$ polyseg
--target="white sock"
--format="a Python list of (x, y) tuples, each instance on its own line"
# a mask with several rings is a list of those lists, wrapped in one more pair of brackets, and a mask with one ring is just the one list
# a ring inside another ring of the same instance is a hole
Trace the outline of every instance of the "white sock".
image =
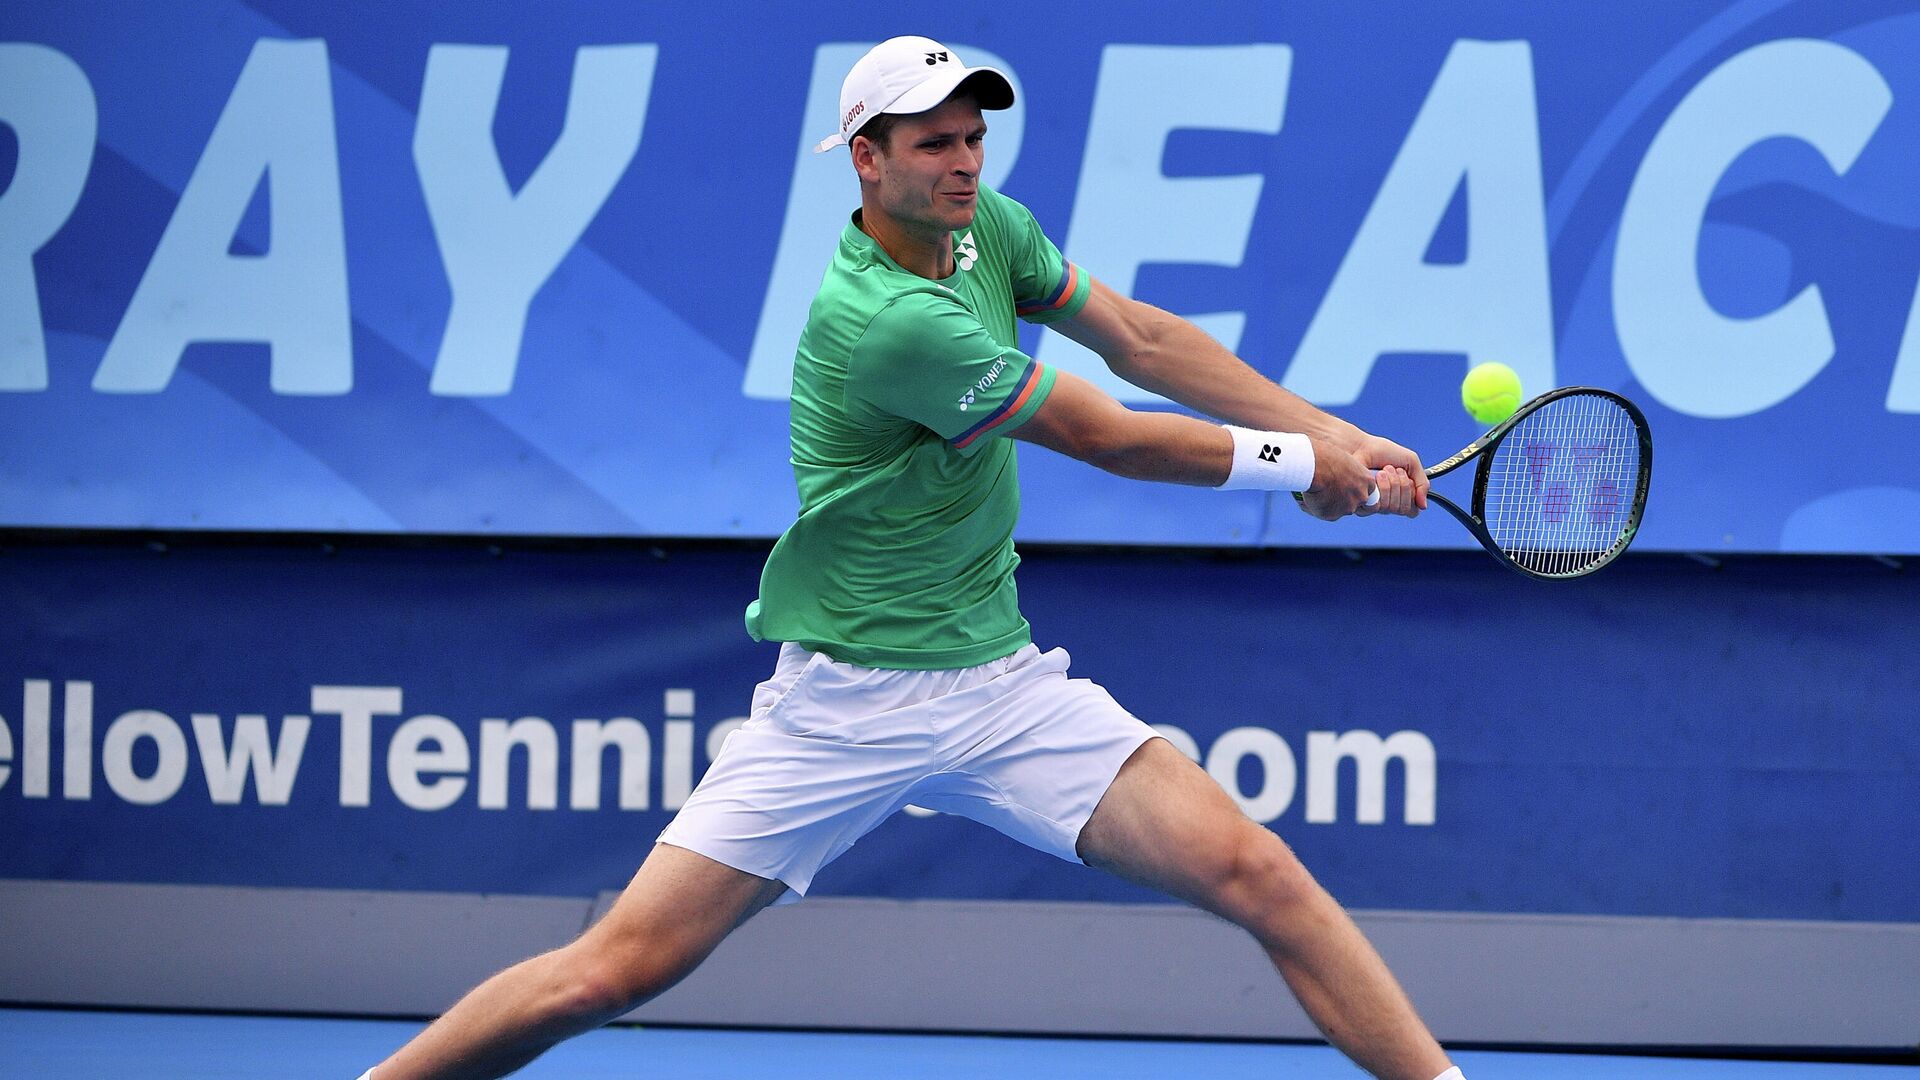
[[(1464, 1080), (1464, 1076), (1459, 1067), (1455, 1066), (1450, 1068), (1438, 1076), (1433, 1080)], [(368, 1078), (363, 1078), (363, 1080), (370, 1080), (370, 1073)]]

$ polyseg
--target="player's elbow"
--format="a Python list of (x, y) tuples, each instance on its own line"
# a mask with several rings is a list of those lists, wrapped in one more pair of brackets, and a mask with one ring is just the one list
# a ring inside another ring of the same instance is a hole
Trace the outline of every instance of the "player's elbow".
[(1136, 479), (1167, 479), (1170, 457), (1176, 456), (1178, 419), (1159, 413), (1133, 411), (1077, 377), (1061, 372), (1053, 392), (1016, 436), (1113, 474)]
[(1129, 479), (1154, 480), (1168, 479), (1173, 454), (1145, 423), (1126, 423), (1106, 427), (1087, 434), (1079, 459), (1104, 471)]
[(1115, 454), (1119, 445), (1106, 425), (1078, 424), (1062, 424), (1052, 425), (1033, 423), (1019, 435), (1022, 439), (1035, 442), (1063, 455), (1085, 463), (1104, 468), (1104, 462)]
[(1132, 442), (1118, 437), (1112, 432), (1089, 433), (1079, 444), (1073, 456), (1079, 460), (1105, 471), (1123, 476), (1130, 476), (1129, 464), (1139, 450)]
[(1132, 433), (1124, 410), (1114, 409), (1111, 415), (1101, 415), (1096, 419), (1079, 417), (1079, 422), (1061, 423), (1044, 423), (1049, 418), (1044, 415), (1022, 432), (1020, 437), (1076, 460), (1121, 475), (1128, 475), (1129, 464), (1140, 452), (1139, 439)]
[(1134, 385), (1156, 384), (1162, 367), (1168, 361), (1167, 336), (1177, 318), (1162, 310), (1138, 301), (1130, 301), (1120, 322), (1124, 329), (1115, 342), (1115, 347), (1104, 353), (1102, 357), (1109, 369), (1117, 376)]

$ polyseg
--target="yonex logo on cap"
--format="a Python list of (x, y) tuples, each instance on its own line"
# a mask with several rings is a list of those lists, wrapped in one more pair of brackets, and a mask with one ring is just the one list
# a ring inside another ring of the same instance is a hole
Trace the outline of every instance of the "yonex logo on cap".
[(926, 52), (926, 59), (925, 63), (930, 66), (940, 63), (947, 62), (949, 59), (948, 51)]

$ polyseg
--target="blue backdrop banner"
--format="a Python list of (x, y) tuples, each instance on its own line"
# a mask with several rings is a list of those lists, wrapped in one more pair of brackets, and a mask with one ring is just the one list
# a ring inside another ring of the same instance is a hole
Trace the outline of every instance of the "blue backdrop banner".
[[(856, 191), (845, 157), (808, 152), (834, 125), (839, 79), (878, 32), (925, 32), (1015, 79), (1019, 104), (991, 117), (986, 179), (1026, 202), (1073, 260), (1118, 289), (1189, 317), (1300, 394), (1437, 459), (1478, 433), (1454, 398), (1470, 362), (1506, 361), (1532, 391), (1581, 382), (1623, 390), (1650, 413), (1660, 454), (1642, 549), (1920, 553), (1920, 484), (1896, 470), (1920, 435), (1920, 17), (1909, 0), (1674, 2), (1617, 7), (1499, 0), (1189, 4), (1118, 0), (1090, 22), (1074, 10), (986, 0), (895, 27), (850, 0), (773, 10), (762, 5), (243, 0), (15, 0), (0, 12), (0, 516), (10, 525), (771, 537), (791, 519), (784, 398), (797, 328)], [(1032, 452), (1025, 538), (1063, 541), (1223, 545), (1450, 546), (1465, 538), (1445, 519), (1320, 524), (1263, 496), (1147, 488)], [(1102, 378), (1096, 357), (1032, 330), (1024, 345), (1058, 366)]]
[[(1407, 552), (1351, 564), (1336, 554), (1265, 556), (1033, 555), (1022, 568), (1022, 600), (1042, 644), (1070, 649), (1076, 674), (1095, 679), (1199, 762), (1350, 905), (1371, 908), (1920, 922), (1920, 732), (1910, 720), (1920, 661), (1885, 646), (1886, 627), (1913, 623), (1915, 581), (1867, 560), (1731, 562), (1717, 572), (1685, 559), (1627, 559), (1598, 581), (1547, 589), (1502, 572), (1481, 554)], [(476, 547), (121, 546), (12, 548), (0, 561), (0, 877), (572, 895), (620, 887), (646, 854), (772, 666), (774, 649), (749, 641), (740, 624), (763, 554), (745, 549), (487, 551)], [(1148, 895), (1096, 872), (1029, 851), (968, 820), (898, 814), (818, 878), (816, 892), (892, 897), (1138, 900)]]

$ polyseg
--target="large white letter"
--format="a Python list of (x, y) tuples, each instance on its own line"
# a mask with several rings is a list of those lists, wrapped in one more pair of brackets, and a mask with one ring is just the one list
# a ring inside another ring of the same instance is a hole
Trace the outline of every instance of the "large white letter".
[(570, 808), (576, 810), (596, 810), (600, 807), (601, 769), (604, 749), (610, 745), (618, 748), (618, 805), (621, 810), (647, 810), (650, 802), (651, 738), (646, 728), (632, 718), (614, 718), (603, 723), (593, 719), (576, 719), (572, 724)]
[(13, 128), (18, 147), (12, 178), (0, 199), (0, 391), (41, 391), (48, 386), (44, 333), (32, 257), (68, 220), (85, 186), (97, 136), (97, 105), (91, 85), (82, 69), (65, 55), (43, 45), (0, 42), (0, 123)]
[(1422, 733), (1403, 729), (1383, 740), (1374, 731), (1351, 731), (1338, 735), (1324, 731), (1308, 732), (1306, 818), (1309, 823), (1333, 823), (1337, 817), (1339, 763), (1350, 757), (1356, 765), (1356, 823), (1381, 824), (1385, 819), (1386, 766), (1389, 759), (1398, 758), (1403, 766), (1405, 785), (1404, 822), (1410, 825), (1433, 825), (1435, 818), (1436, 786), (1435, 751), (1431, 741)]
[[(1455, 42), (1304, 337), (1284, 381), (1290, 389), (1320, 404), (1346, 404), (1357, 400), (1379, 354), (1391, 352), (1466, 353), (1470, 362), (1499, 361), (1514, 367), (1526, 386), (1544, 390), (1554, 384), (1554, 341), (1535, 88), (1528, 42)], [(1466, 185), (1466, 258), (1457, 265), (1431, 265), (1424, 258), (1455, 194)]]
[(397, 687), (321, 686), (311, 687), (310, 710), (315, 714), (338, 714), (341, 719), (341, 749), (339, 771), (339, 802), (344, 807), (365, 807), (369, 805), (370, 783), (371, 724), (374, 715), (397, 715), (402, 709), (402, 690)]
[(11, 730), (4, 717), (0, 715), (0, 787), (4, 787), (12, 772), (11, 765), (14, 755), (14, 745)]
[(1886, 405), (1890, 412), (1911, 413), (1920, 412), (1920, 286), (1917, 286), (1911, 302), (1900, 347), (1896, 357)]
[[(387, 772), (390, 786), (402, 803), (415, 810), (437, 811), (452, 805), (465, 790), (468, 782), (464, 774), (470, 767), (469, 744), (460, 729), (448, 719), (434, 714), (411, 717), (397, 728), (389, 747)], [(423, 773), (450, 773), (430, 782), (420, 779)], [(435, 750), (424, 750), (423, 743), (435, 742)]]
[[(795, 347), (823, 273), (859, 199), (857, 184), (844, 151), (816, 155), (812, 149), (822, 136), (838, 130), (840, 87), (848, 70), (874, 43), (823, 43), (816, 52), (783, 225), (742, 388), (747, 397), (785, 400), (789, 396)], [(1011, 170), (1023, 139), (1024, 97), (1016, 71), (1003, 58), (979, 48), (950, 42), (970, 66), (991, 66), (1005, 73), (1017, 92), (1011, 109), (987, 113), (989, 132), (981, 181), (997, 189)]]
[(22, 738), (22, 796), (28, 798), (46, 798), (49, 792), (51, 717), (51, 684), (49, 680), (27, 679), (23, 685)]
[[(1292, 51), (1285, 45), (1257, 44), (1240, 46), (1178, 46), (1108, 45), (1103, 52), (1079, 183), (1065, 249), (1072, 260), (1122, 294), (1131, 294), (1140, 265), (1152, 262), (1241, 265), (1264, 180), (1261, 175), (1168, 178), (1160, 170), (1168, 134), (1177, 129), (1198, 128), (1277, 134), (1283, 123)], [(1120, 380), (1093, 353), (1060, 335), (1044, 336), (1038, 357), (1092, 381), (1122, 401), (1157, 402), (1161, 397)], [(1187, 313), (1187, 318), (1231, 349), (1237, 349), (1245, 321), (1245, 312)]]
[[(170, 799), (180, 788), (189, 764), (185, 737), (177, 724), (166, 714), (150, 710), (133, 710), (122, 715), (107, 729), (102, 748), (102, 765), (109, 787), (125, 801), (140, 805), (154, 805)], [(153, 775), (140, 777), (132, 766), (133, 745), (142, 738), (154, 740), (158, 753)]]
[(1837, 175), (1847, 172), (1892, 104), (1891, 89), (1871, 64), (1852, 50), (1827, 41), (1789, 40), (1760, 44), (1727, 60), (1688, 93), (1653, 139), (1627, 196), (1617, 239), (1612, 280), (1613, 313), (1626, 361), (1649, 393), (1678, 412), (1723, 419), (1754, 413), (1784, 401), (1817, 374), (1833, 356), (1834, 344), (1818, 285), (1811, 284), (1775, 312), (1749, 319), (1729, 318), (1711, 309), (1697, 275), (1697, 238), (1714, 191), (1725, 170), (1750, 147), (1766, 139), (1792, 137), (1814, 145)]
[(523, 717), (509, 724), (505, 719), (483, 719), (481, 723), (478, 804), (481, 809), (504, 809), (508, 806), (510, 757), (514, 745), (527, 750), (527, 809), (550, 810), (557, 806), (557, 738), (552, 724), (540, 717)]
[[(341, 196), (326, 42), (262, 40), (256, 43), (95, 376), (95, 390), (148, 394), (166, 388), (187, 345), (197, 341), (268, 342), (271, 346), (270, 386), (276, 394), (345, 394), (352, 386), (351, 328)], [(229, 248), (257, 188), (269, 184), (269, 241), (265, 255), (232, 255)]]
[(65, 683), (63, 766), (63, 796), (68, 799), (86, 800), (91, 798), (93, 709), (93, 684), (78, 680)]
[(600, 209), (639, 148), (653, 78), (657, 45), (586, 46), (577, 51), (564, 126), (552, 149), (517, 193), (510, 188), (498, 157), (491, 130), (508, 58), (507, 47), (434, 45), (429, 53), (413, 155), (453, 294), (452, 307), (429, 387), (434, 395), (503, 395), (511, 390), (530, 302)]
[(216, 804), (237, 804), (242, 800), (249, 771), (253, 774), (260, 805), (284, 805), (289, 801), (311, 723), (308, 716), (285, 715), (276, 746), (269, 740), (265, 716), (257, 714), (238, 714), (230, 747), (224, 743), (221, 720), (216, 714), (191, 714), (191, 721), (211, 800)]

